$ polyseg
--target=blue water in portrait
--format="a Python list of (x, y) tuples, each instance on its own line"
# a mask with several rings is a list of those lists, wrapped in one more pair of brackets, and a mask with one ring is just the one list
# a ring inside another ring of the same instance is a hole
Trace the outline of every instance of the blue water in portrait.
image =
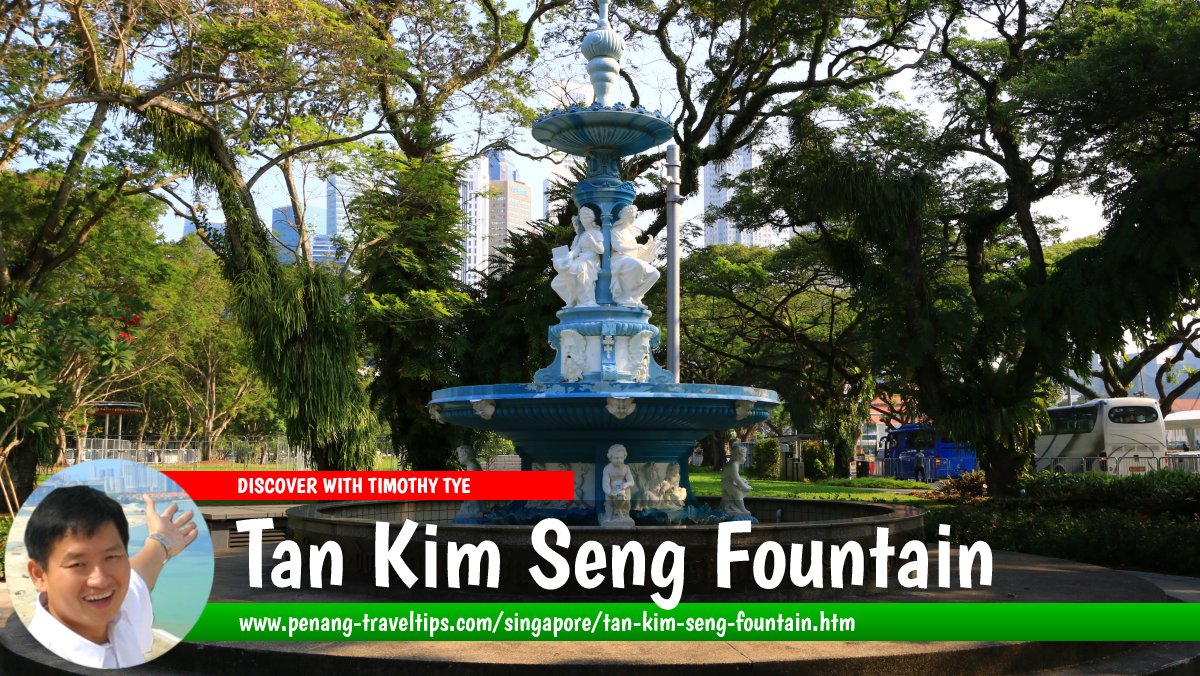
[[(169, 561), (160, 575), (152, 594), (155, 627), (166, 631), (182, 639), (196, 622), (207, 602), (213, 574), (213, 554), (211, 538), (203, 520), (196, 516), (201, 530), (197, 540), (180, 554)], [(130, 526), (130, 554), (136, 554), (145, 543), (147, 529), (144, 523)], [(171, 503), (159, 504), (160, 510)]]

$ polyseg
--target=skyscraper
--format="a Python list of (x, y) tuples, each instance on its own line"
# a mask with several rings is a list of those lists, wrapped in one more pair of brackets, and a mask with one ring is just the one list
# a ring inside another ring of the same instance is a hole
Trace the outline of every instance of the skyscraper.
[[(747, 170), (758, 166), (761, 160), (751, 145), (739, 149), (726, 161), (705, 166), (703, 178), (704, 206), (705, 212), (725, 205), (731, 197), (731, 188), (720, 186), (722, 182), (738, 175)], [(753, 230), (739, 230), (723, 218), (706, 225), (704, 241), (705, 246), (724, 244), (740, 244), (748, 246), (773, 246), (779, 241), (774, 230), (765, 227)], [(715, 128), (710, 131), (709, 142), (714, 143), (719, 131)]]
[[(292, 205), (278, 207), (272, 210), (272, 230), (280, 246), (279, 257), (282, 262), (295, 262), (298, 251), (300, 238), (297, 222)], [(325, 219), (323, 210), (319, 208), (305, 208), (305, 229), (311, 245), (315, 243), (318, 237), (324, 234), (319, 231)]]
[(463, 258), (459, 276), (460, 281), (467, 284), (474, 284), (490, 271), (489, 258), (490, 222), (489, 218), (490, 204), (489, 194), (490, 188), (489, 162), (487, 158), (479, 157), (467, 163), (459, 177), (459, 187), (460, 205), (463, 219), (462, 228), (464, 232), (462, 244)]
[(488, 253), (489, 257), (496, 255), (500, 249), (508, 245), (511, 233), (528, 231), (531, 217), (531, 194), (529, 186), (519, 181), (515, 170), (511, 170), (503, 152), (495, 151), (488, 154), (490, 183), (492, 195), (489, 206), (489, 232)]
[(362, 185), (357, 181), (343, 176), (331, 175), (326, 181), (326, 218), (324, 234), (329, 237), (345, 236), (348, 230), (348, 221), (346, 208), (362, 191)]

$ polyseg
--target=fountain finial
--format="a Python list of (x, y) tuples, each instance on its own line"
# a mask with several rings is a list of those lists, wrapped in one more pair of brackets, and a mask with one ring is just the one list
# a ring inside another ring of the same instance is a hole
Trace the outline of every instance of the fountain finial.
[(598, 0), (599, 17), (597, 27), (586, 36), (581, 50), (588, 62), (587, 68), (594, 92), (594, 102), (606, 107), (611, 106), (613, 96), (620, 72), (620, 61), (625, 47), (624, 40), (611, 26), (608, 18), (609, 0)]

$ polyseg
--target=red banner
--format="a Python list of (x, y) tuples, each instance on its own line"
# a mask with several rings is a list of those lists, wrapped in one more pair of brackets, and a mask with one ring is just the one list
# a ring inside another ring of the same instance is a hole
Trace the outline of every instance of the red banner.
[(321, 500), (459, 500), (574, 500), (574, 472), (557, 471), (448, 471), (444, 472), (264, 471), (164, 471), (194, 500), (316, 501)]

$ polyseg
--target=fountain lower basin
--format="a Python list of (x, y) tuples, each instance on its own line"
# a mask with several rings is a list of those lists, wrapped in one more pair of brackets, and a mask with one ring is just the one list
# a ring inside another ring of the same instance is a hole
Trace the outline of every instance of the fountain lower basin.
[(679, 484), (691, 496), (688, 464), (695, 442), (713, 431), (751, 425), (766, 420), (779, 399), (775, 392), (759, 388), (697, 384), (596, 382), (465, 386), (434, 391), (429, 407), (432, 415), (441, 422), (497, 432), (513, 441), (524, 469), (562, 469), (576, 472), (576, 492), (571, 506), (595, 513), (602, 505), (602, 471), (609, 461), (606, 453), (617, 443), (627, 450), (626, 462), (638, 478), (634, 500), (641, 505), (646, 488), (659, 484), (673, 464), (679, 471)]
[(526, 470), (536, 463), (587, 461), (606, 464), (605, 452), (613, 444), (621, 443), (628, 449), (628, 462), (677, 462), (689, 455), (695, 442), (714, 430), (746, 426), (766, 420), (779, 401), (776, 392), (759, 388), (698, 384), (640, 383), (562, 383), (465, 386), (434, 391), (430, 403), (431, 413), (445, 423), (497, 432), (514, 441)]
[[(531, 525), (461, 525), (452, 523), (462, 504), (457, 501), (362, 501), (303, 505), (288, 510), (288, 531), (302, 546), (335, 542), (343, 552), (346, 577), (374, 585), (376, 522), (390, 522), (393, 539), (405, 520), (437, 525), (436, 535), (428, 537), (420, 527), (404, 551), (403, 560), (419, 577), (424, 568), (425, 542), (438, 542), (440, 586), (430, 589), (419, 583), (409, 590), (395, 579), (381, 594), (412, 600), (465, 600), (644, 601), (655, 590), (648, 578), (645, 586), (612, 587), (610, 575), (598, 588), (586, 590), (578, 586), (573, 576), (564, 588), (548, 591), (535, 584), (528, 570), (536, 565), (548, 571), (547, 561), (533, 550)], [(803, 544), (809, 553), (815, 540), (827, 546), (858, 542), (864, 551), (875, 543), (878, 528), (886, 528), (892, 545), (923, 538), (924, 510), (911, 506), (820, 500), (747, 498), (744, 503), (760, 521), (749, 533), (734, 533), (731, 547), (753, 551), (764, 542)], [(755, 584), (749, 563), (733, 565), (729, 588), (717, 587), (718, 525), (709, 526), (612, 528), (593, 526), (570, 526), (571, 544), (559, 552), (572, 562), (584, 541), (597, 541), (607, 551), (634, 543), (641, 545), (649, 558), (665, 540), (685, 547), (683, 601), (744, 601), (808, 600), (880, 591), (870, 584), (848, 589), (797, 587), (786, 584), (769, 591)], [(476, 544), (490, 540), (499, 549), (499, 587), (472, 586), (448, 590), (445, 580), (445, 543)], [(822, 563), (829, 581), (829, 556)], [(714, 505), (717, 499), (703, 498)]]

